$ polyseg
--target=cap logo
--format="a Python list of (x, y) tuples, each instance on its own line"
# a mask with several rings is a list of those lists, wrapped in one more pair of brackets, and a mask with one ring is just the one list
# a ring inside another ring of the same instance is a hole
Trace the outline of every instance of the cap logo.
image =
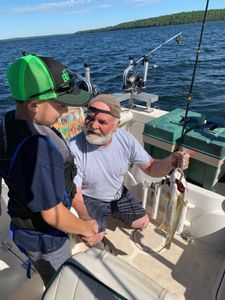
[(64, 82), (68, 82), (70, 79), (69, 75), (66, 69), (64, 69), (62, 73), (62, 78)]

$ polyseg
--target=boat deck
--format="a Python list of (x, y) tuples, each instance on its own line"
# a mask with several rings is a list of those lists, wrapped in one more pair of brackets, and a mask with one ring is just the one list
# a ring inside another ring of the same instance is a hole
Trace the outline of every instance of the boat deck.
[[(164, 241), (164, 236), (157, 226), (157, 222), (146, 229), (142, 231), (135, 231), (127, 228), (119, 221), (115, 223), (115, 219), (109, 219), (108, 226), (106, 233), (106, 246), (119, 258), (134, 266), (160, 285), (172, 293), (176, 299), (199, 300), (208, 300), (215, 299), (214, 296), (218, 283), (218, 274), (221, 273), (225, 258), (224, 254), (206, 249), (203, 245), (197, 244), (194, 241), (188, 242), (179, 236), (175, 237), (169, 250), (165, 249), (159, 251), (161, 248), (160, 244)], [(73, 254), (88, 249), (83, 243), (77, 243), (73, 248)]]
[[(151, 224), (148, 228), (142, 231), (136, 231), (126, 228), (122, 223), (115, 219), (110, 218), (107, 226), (105, 242), (106, 241), (105, 251), (107, 249), (119, 258), (138, 269), (154, 281), (174, 295), (175, 299), (182, 300), (210, 300), (215, 299), (220, 300), (225, 299), (225, 280), (224, 276), (225, 264), (225, 253), (209, 249), (201, 242), (195, 239), (184, 240), (181, 236), (176, 235), (169, 250), (165, 249), (161, 250), (161, 246), (164, 240), (164, 234), (157, 228), (162, 221), (162, 214), (158, 212), (158, 219)], [(25, 269), (20, 267), (21, 262), (10, 250), (9, 252), (3, 244), (1, 250), (1, 277), (4, 282), (10, 282), (10, 284), (5, 292), (10, 293), (11, 289), (16, 289), (16, 293), (3, 299), (14, 300), (20, 298), (34, 300), (40, 299), (43, 289), (38, 273), (32, 280), (26, 280)], [(77, 236), (71, 237), (72, 254), (89, 249)], [(14, 267), (14, 276), (9, 277), (11, 273), (9, 267), (16, 258), (18, 267)], [(1, 230), (4, 231), (4, 226), (8, 226), (9, 220), (9, 216), (5, 221), (2, 214), (1, 219)], [(219, 294), (219, 298), (214, 297), (221, 281), (223, 282)], [(29, 290), (33, 290), (29, 297), (23, 293)], [(146, 211), (151, 215), (150, 206), (147, 205)], [(21, 289), (15, 285), (19, 282), (23, 283)], [(4, 211), (6, 209), (4, 201), (2, 202)]]

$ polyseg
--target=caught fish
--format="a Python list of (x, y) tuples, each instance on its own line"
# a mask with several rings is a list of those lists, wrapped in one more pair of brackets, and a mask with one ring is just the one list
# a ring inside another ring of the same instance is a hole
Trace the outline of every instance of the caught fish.
[(163, 222), (160, 226), (159, 228), (164, 231), (166, 232), (166, 238), (165, 243), (162, 247), (168, 249), (170, 248), (173, 237), (177, 229), (179, 222), (180, 217), (182, 210), (183, 207), (187, 205), (187, 201), (185, 200), (185, 196), (186, 182), (183, 171), (177, 167), (170, 176), (169, 187), (166, 193), (163, 197), (164, 198), (168, 201), (166, 206), (164, 218)]

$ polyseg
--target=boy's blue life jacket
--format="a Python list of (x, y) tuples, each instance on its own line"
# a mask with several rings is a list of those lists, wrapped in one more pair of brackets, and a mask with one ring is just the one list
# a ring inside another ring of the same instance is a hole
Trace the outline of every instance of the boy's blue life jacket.
[[(74, 159), (68, 147), (57, 130), (40, 125), (20, 120), (15, 120), (15, 112), (11, 111), (6, 114), (0, 126), (0, 175), (4, 180), (9, 189), (9, 194), (8, 212), (11, 218), (11, 226), (12, 238), (21, 251), (28, 256), (27, 251), (47, 253), (54, 252), (62, 246), (68, 238), (67, 234), (52, 227), (44, 221), (39, 212), (33, 212), (25, 205), (20, 196), (13, 181), (13, 173), (17, 167), (18, 157), (23, 147), (27, 147), (32, 139), (44, 139), (54, 151), (59, 152), (63, 158), (64, 164), (64, 178), (65, 186), (63, 204), (69, 209), (71, 206), (71, 202), (75, 195), (76, 189), (73, 179), (76, 174), (76, 168), (74, 164)], [(28, 261), (27, 275), (30, 277), (31, 260)]]

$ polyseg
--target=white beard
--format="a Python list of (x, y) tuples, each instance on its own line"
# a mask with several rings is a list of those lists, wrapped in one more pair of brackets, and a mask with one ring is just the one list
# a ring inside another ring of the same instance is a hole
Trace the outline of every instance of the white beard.
[(87, 141), (92, 144), (97, 145), (102, 145), (107, 144), (111, 141), (112, 137), (112, 133), (114, 132), (110, 132), (106, 135), (103, 135), (99, 133), (89, 132), (90, 131), (86, 129), (85, 131), (84, 129), (85, 136)]

